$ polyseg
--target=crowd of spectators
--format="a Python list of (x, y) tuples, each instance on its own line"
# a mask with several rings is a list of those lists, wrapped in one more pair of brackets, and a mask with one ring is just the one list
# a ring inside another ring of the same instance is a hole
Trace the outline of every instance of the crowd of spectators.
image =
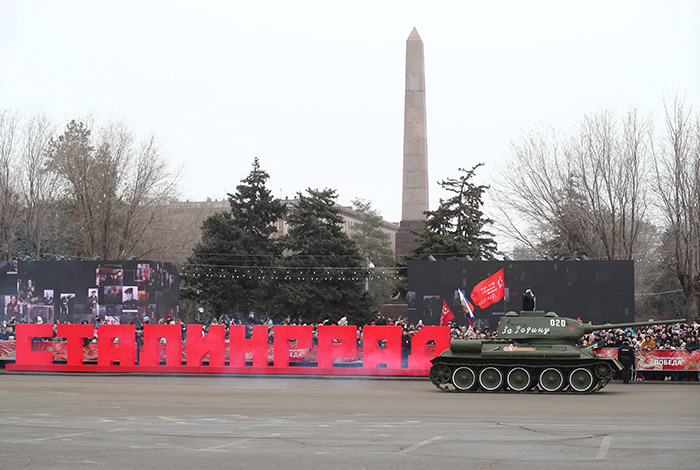
[[(699, 349), (700, 331), (700, 323), (682, 323), (670, 325), (656, 325), (638, 328), (630, 328), (606, 330), (599, 330), (585, 336), (578, 341), (577, 346), (593, 346), (597, 348), (618, 348), (626, 338), (638, 350), (667, 349), (695, 351)], [(194, 322), (203, 324), (203, 334), (207, 333), (210, 325), (223, 324), (228, 331), (229, 326), (239, 324), (249, 326), (263, 324), (272, 327), (276, 324), (285, 325), (312, 325), (315, 333), (319, 325), (348, 325), (347, 317), (343, 317), (336, 322), (324, 321), (317, 323), (310, 323), (289, 318), (275, 324), (271, 319), (258, 320), (252, 315), (244, 319), (223, 315), (205, 322)], [(497, 339), (497, 331), (484, 325), (461, 325), (449, 322), (451, 339), (479, 339), (484, 340)], [(369, 325), (392, 325), (401, 327), (405, 336), (412, 337), (424, 326), (422, 321), (413, 324), (401, 317), (396, 320), (379, 315)], [(32, 321), (23, 316), (18, 319), (14, 316), (0, 325), (0, 340), (14, 340), (14, 333), (17, 323), (27, 323)], [(178, 318), (174, 318), (169, 314), (153, 322), (147, 315), (143, 320), (129, 323), (135, 324), (137, 330), (141, 330), (144, 324), (179, 324), (185, 331), (186, 325)], [(112, 319), (96, 316), (93, 322), (95, 326), (112, 323)], [(35, 323), (44, 323), (40, 316)], [(357, 330), (362, 331), (361, 324)]]
[[(684, 350), (692, 353), (700, 349), (700, 324), (693, 322), (668, 325), (655, 325), (637, 328), (629, 328), (597, 331), (582, 338), (580, 345), (585, 346), (593, 345), (598, 348), (619, 348), (626, 340), (638, 352), (642, 352), (654, 350)], [(700, 380), (700, 371), (634, 371), (633, 378), (639, 380), (696, 381)]]

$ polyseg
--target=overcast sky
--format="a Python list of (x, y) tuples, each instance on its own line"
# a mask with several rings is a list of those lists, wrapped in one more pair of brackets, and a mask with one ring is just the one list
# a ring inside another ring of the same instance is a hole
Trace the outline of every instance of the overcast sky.
[(664, 97), (679, 91), (693, 104), (700, 105), (700, 1), (398, 1), (191, 1), (62, 1), (0, 0), (0, 110), (10, 108), (26, 116), (42, 112), (63, 128), (69, 120), (93, 116), (97, 122), (123, 121), (141, 137), (154, 132), (173, 166), (183, 166), (181, 200), (223, 199), (247, 175), (256, 156), (270, 176), (269, 186), (277, 197), (291, 197), (307, 188), (336, 188), (343, 206), (355, 198), (369, 199), (387, 220), (399, 221), (401, 210), (405, 41), (415, 25), (425, 44), (429, 167), (431, 210), (438, 205), (438, 181), (457, 174), (457, 169), (484, 162), (478, 182), (497, 185), (505, 181), (521, 182), (522, 176), (497, 172), (497, 164), (507, 159), (510, 144), (522, 132), (544, 125), (568, 130), (586, 114), (609, 109), (621, 113), (634, 106), (645, 112), (661, 113)]

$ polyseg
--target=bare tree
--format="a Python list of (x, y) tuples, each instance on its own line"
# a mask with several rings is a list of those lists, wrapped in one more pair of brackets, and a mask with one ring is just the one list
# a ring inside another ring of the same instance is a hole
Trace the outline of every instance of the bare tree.
[(25, 253), (33, 259), (40, 259), (45, 255), (44, 250), (48, 241), (52, 240), (54, 246), (56, 238), (62, 238), (58, 227), (52, 225), (51, 221), (57, 210), (55, 195), (56, 179), (54, 175), (46, 171), (48, 146), (55, 127), (45, 116), (35, 115), (27, 120), (22, 127), (20, 158), (21, 176), (20, 181), (23, 210)]
[(100, 129), (95, 139), (90, 129), (82, 122), (70, 121), (63, 135), (51, 141), (48, 154), (48, 168), (59, 177), (65, 196), (70, 199), (78, 222), (76, 233), (82, 233), (82, 246), (76, 253), (77, 257), (98, 255), (103, 258), (121, 258), (138, 254), (138, 245), (145, 232), (156, 219), (159, 212), (173, 197), (177, 174), (170, 171), (165, 160), (160, 155), (154, 138), (150, 137), (138, 148), (132, 134), (122, 123), (112, 123)]
[(559, 258), (568, 259), (584, 256), (606, 259), (634, 259), (644, 253), (639, 243), (647, 243), (650, 234), (645, 230), (648, 182), (644, 178), (651, 153), (651, 129), (648, 119), (641, 119), (635, 111), (630, 111), (619, 123), (610, 112), (606, 112), (586, 117), (575, 132), (568, 137), (560, 138), (553, 132), (532, 132), (513, 145), (513, 157), (507, 164), (508, 169), (521, 177), (518, 182), (500, 190), (498, 199), (506, 222), (504, 231), (515, 235), (516, 240), (540, 251), (542, 255), (552, 254)]
[(141, 145), (128, 170), (123, 198), (125, 215), (118, 250), (124, 256), (135, 253), (146, 232), (156, 222), (163, 219), (165, 207), (177, 197), (177, 173), (171, 173), (167, 161), (161, 156), (155, 137), (150, 135)]
[(580, 179), (585, 203), (590, 205), (590, 225), (596, 240), (600, 242), (604, 257), (608, 259), (634, 259), (636, 245), (640, 238), (640, 231), (644, 224), (648, 201), (647, 193), (648, 181), (644, 179), (651, 154), (650, 125), (648, 120), (640, 120), (636, 111), (630, 111), (622, 122), (621, 136), (611, 113), (604, 113), (586, 118), (581, 127), (579, 145), (572, 145), (571, 153), (575, 173)]
[(16, 165), (17, 157), (18, 124), (20, 119), (16, 113), (5, 110), (0, 113), (0, 253), (2, 259), (9, 260), (16, 257), (16, 231), (19, 224), (19, 209), (18, 178)]
[(133, 136), (122, 123), (110, 123), (105, 127), (100, 129), (96, 148), (93, 172), (92, 176), (94, 180), (95, 188), (94, 194), (97, 204), (93, 209), (94, 218), (93, 223), (97, 238), (97, 253), (106, 258), (122, 258), (125, 254), (120, 250), (121, 246), (122, 227), (128, 224), (127, 218), (122, 218), (120, 212), (124, 211), (128, 203), (122, 199), (129, 196), (126, 187), (128, 183), (125, 178), (133, 159)]
[(690, 107), (686, 106), (677, 95), (672, 102), (665, 107), (666, 129), (666, 139), (656, 156), (656, 171), (657, 191), (673, 248), (676, 272), (687, 300), (687, 321), (698, 321), (700, 313), (700, 116)]

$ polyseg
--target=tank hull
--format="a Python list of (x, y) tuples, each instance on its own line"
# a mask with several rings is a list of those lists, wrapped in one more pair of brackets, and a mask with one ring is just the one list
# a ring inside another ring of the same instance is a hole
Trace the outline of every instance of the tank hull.
[(623, 366), (617, 360), (596, 355), (590, 348), (581, 348), (571, 345), (521, 345), (504, 342), (461, 341), (453, 343), (451, 348), (432, 360), (430, 379), (437, 388), (444, 391), (471, 392), (550, 393), (591, 393), (602, 389)]

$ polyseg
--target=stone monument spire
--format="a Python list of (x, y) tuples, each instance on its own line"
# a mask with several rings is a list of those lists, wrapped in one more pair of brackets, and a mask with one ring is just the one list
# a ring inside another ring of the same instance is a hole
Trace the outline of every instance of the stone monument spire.
[(406, 47), (405, 98), (404, 124), (403, 167), (402, 215), (400, 229), (396, 237), (396, 255), (404, 255), (416, 246), (415, 238), (411, 231), (419, 231), (423, 229), (425, 219), (424, 212), (429, 210), (427, 143), (425, 84), (424, 51), (423, 42), (414, 27), (407, 40)]

